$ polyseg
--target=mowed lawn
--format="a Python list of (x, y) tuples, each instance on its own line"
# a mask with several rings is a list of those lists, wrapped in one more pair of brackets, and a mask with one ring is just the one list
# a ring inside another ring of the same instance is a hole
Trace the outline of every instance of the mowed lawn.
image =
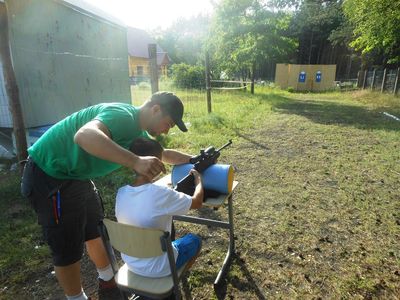
[[(228, 233), (224, 230), (198, 225), (175, 223), (179, 234), (191, 231), (203, 237), (203, 252), (183, 283), (184, 299), (399, 299), (400, 293), (400, 122), (385, 116), (383, 111), (400, 117), (400, 98), (376, 93), (364, 92), (306, 94), (290, 93), (258, 86), (255, 95), (243, 92), (231, 92), (213, 93), (213, 114), (206, 113), (205, 92), (175, 91), (185, 101), (185, 118), (190, 130), (185, 134), (173, 129), (170, 135), (162, 140), (165, 146), (193, 153), (210, 145), (220, 146), (232, 137), (233, 145), (221, 154), (220, 163), (231, 163), (235, 168), (235, 178), (240, 183), (234, 195), (234, 219), (237, 255), (222, 286), (214, 291), (213, 282), (222, 263), (228, 244)], [(54, 277), (50, 276), (51, 265), (46, 248), (40, 241), (39, 229), (34, 225), (34, 217), (25, 203), (18, 194), (17, 174), (3, 172), (1, 177), (0, 260), (0, 298), (11, 299), (23, 295), (22, 288), (37, 299), (49, 294), (60, 298), (60, 291), (54, 284)], [(96, 182), (103, 194), (107, 213), (112, 216), (115, 192), (118, 187), (129, 182), (129, 172), (122, 170)], [(213, 210), (202, 208), (197, 214), (206, 217), (227, 219), (226, 209)], [(84, 276), (84, 285), (90, 290), (96, 277), (92, 274)], [(133, 96), (134, 104), (140, 104), (149, 93), (144, 91)]]

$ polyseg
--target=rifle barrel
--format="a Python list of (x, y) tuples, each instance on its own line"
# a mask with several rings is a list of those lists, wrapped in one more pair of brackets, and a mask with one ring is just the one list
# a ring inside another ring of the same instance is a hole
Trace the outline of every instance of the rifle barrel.
[(232, 140), (230, 138), (229, 142), (224, 145), (215, 151), (217, 151), (218, 152), (222, 150), (232, 144)]

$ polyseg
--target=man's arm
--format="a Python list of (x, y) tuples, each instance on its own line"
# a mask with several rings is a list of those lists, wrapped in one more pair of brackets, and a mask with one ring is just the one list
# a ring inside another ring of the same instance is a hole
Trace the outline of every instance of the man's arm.
[(144, 157), (140, 157), (125, 149), (117, 144), (111, 139), (111, 135), (107, 127), (101, 122), (97, 120), (93, 120), (81, 127), (74, 136), (74, 142), (76, 143), (87, 152), (92, 155), (127, 167), (147, 177), (152, 178), (161, 172), (165, 172), (165, 168), (161, 161), (158, 158), (149, 156)]
[(170, 149), (164, 149), (162, 156), (162, 161), (173, 165), (177, 165), (182, 164), (189, 163), (189, 161), (192, 156), (188, 154), (176, 150)]
[(204, 196), (204, 191), (203, 187), (202, 180), (200, 173), (194, 169), (193, 169), (189, 172), (194, 176), (195, 184), (195, 189), (194, 193), (192, 197), (192, 203), (190, 209), (197, 209), (202, 207)]

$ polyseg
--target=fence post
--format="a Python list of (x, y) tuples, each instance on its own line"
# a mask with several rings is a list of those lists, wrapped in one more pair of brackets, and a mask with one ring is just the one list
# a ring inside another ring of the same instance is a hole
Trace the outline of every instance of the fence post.
[(158, 81), (158, 77), (157, 58), (157, 45), (155, 44), (148, 44), (149, 59), (150, 67), (150, 76), (151, 88), (152, 94), (153, 94), (159, 91)]
[(360, 88), (361, 86), (361, 72), (362, 74), (361, 69), (359, 72), (358, 70), (357, 77), (357, 87)]
[(376, 76), (376, 69), (373, 70), (373, 75), (370, 88), (372, 91), (374, 88), (374, 87)]
[(399, 80), (400, 66), (397, 70), (397, 72), (394, 86), (393, 93), (395, 96), (397, 93), (397, 89)]
[(381, 93), (385, 92), (384, 91), (386, 80), (387, 73), (387, 69), (385, 68), (384, 70), (382, 82), (381, 89)]
[(207, 109), (208, 113), (211, 113), (211, 84), (210, 79), (209, 60), (209, 54), (207, 50), (205, 60), (205, 65), (206, 87), (207, 105)]
[(364, 72), (364, 76), (363, 80), (362, 89), (365, 89), (366, 85), (367, 77), (367, 72), (368, 74), (367, 68)]
[(251, 82), (251, 94), (254, 94), (254, 90), (255, 78), (255, 74), (256, 66), (254, 62), (252, 67)]
[[(0, 59), (3, 64), (3, 68), (0, 72), (3, 72), (6, 90), (8, 96), (9, 108), (12, 116), (13, 128), (16, 144), (16, 153), (18, 161), (21, 161), (27, 158), (27, 144), (24, 120), (23, 118), (22, 109), (19, 97), (19, 92), (14, 71), (12, 64), (9, 42), (9, 35), (6, 4), (0, 2)], [(21, 171), (24, 165), (20, 164), (19, 166)]]

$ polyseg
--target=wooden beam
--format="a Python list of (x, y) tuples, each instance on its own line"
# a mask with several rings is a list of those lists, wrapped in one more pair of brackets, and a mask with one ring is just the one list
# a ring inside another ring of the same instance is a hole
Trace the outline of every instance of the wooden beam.
[(152, 94), (153, 94), (159, 91), (158, 78), (157, 58), (157, 45), (155, 44), (149, 44), (148, 47), (149, 54), (150, 72), (150, 78)]
[(205, 72), (206, 86), (207, 104), (207, 109), (208, 113), (211, 113), (212, 110), (211, 105), (211, 85), (210, 78), (209, 59), (209, 54), (207, 50), (205, 58)]
[(363, 80), (362, 89), (365, 89), (366, 85), (367, 79), (368, 70), (366, 70), (368, 69), (364, 70), (364, 75)]
[(374, 88), (374, 86), (376, 78), (376, 69), (373, 70), (373, 75), (370, 88), (372, 91)]
[[(23, 118), (22, 110), (19, 98), (19, 93), (17, 84), (11, 59), (10, 50), (9, 36), (7, 15), (7, 11), (5, 3), (0, 2), (0, 56), (3, 66), (2, 70), (4, 78), (6, 90), (8, 96), (9, 108), (12, 116), (13, 124), (13, 131), (16, 143), (16, 153), (18, 161), (24, 161), (27, 157), (27, 145), (24, 121)], [(20, 163), (20, 167), (22, 170), (22, 166)]]
[(387, 70), (385, 67), (382, 80), (381, 89), (381, 93), (383, 93), (385, 88), (386, 79), (387, 75)]
[(256, 66), (255, 61), (252, 66), (251, 79), (251, 94), (254, 94), (255, 77)]
[(394, 86), (393, 93), (395, 95), (397, 94), (398, 86), (399, 79), (400, 73), (400, 66), (397, 70), (397, 72)]

